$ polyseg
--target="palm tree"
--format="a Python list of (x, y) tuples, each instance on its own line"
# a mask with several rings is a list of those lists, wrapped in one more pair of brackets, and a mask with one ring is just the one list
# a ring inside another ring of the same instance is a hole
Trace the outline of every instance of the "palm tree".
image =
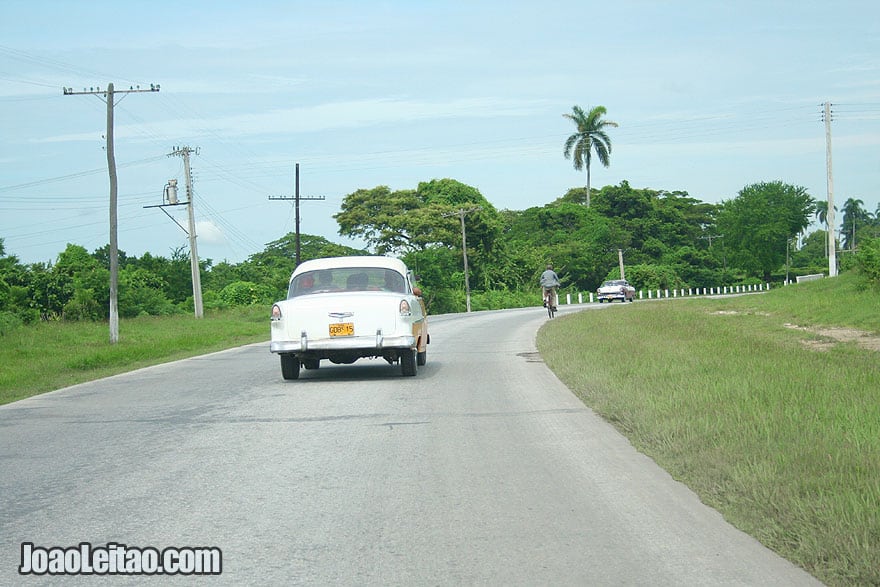
[(599, 161), (604, 167), (608, 167), (612, 147), (610, 139), (605, 131), (605, 127), (618, 127), (617, 123), (601, 119), (607, 112), (605, 106), (596, 106), (586, 113), (580, 106), (574, 105), (571, 114), (563, 114), (564, 117), (570, 119), (577, 126), (577, 132), (568, 137), (564, 145), (564, 155), (566, 159), (573, 158), (573, 165), (576, 170), (586, 169), (586, 206), (590, 207), (590, 170), (592, 154), (594, 150)]
[[(848, 198), (844, 204), (843, 209), (843, 233), (845, 241), (845, 247), (852, 251), (855, 247), (856, 223), (863, 224), (869, 217), (869, 213), (863, 208), (864, 202), (860, 199)], [(847, 225), (849, 225), (849, 232), (847, 232)]]
[[(820, 225), (824, 226), (827, 234), (829, 229), (828, 224), (828, 204), (827, 200), (818, 200), (815, 205), (815, 215)], [(828, 257), (828, 241), (826, 237), (825, 242), (825, 256)], [(835, 206), (833, 211), (837, 212), (837, 207)]]
[[(816, 202), (814, 214), (820, 224), (824, 226), (827, 225), (828, 202), (824, 200), (821, 200)], [(835, 210), (837, 209), (835, 206)]]

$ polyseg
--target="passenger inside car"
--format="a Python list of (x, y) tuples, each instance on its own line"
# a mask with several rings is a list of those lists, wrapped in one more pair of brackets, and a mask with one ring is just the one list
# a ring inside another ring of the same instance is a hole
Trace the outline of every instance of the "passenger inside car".
[(350, 291), (362, 291), (367, 289), (368, 277), (366, 273), (356, 273), (349, 276), (346, 283), (346, 289)]
[(405, 293), (405, 282), (403, 276), (394, 270), (386, 269), (384, 276), (385, 282), (384, 289), (388, 291), (399, 293)]

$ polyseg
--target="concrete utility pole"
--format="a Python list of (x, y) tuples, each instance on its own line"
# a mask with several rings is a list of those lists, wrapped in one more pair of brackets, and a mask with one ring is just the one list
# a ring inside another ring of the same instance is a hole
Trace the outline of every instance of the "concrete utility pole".
[(623, 259), (623, 249), (618, 249), (618, 256), (620, 276), (621, 280), (625, 280), (624, 260)]
[(281, 196), (270, 196), (269, 200), (295, 200), (295, 262), (297, 267), (301, 261), (300, 226), (300, 200), (325, 200), (324, 196), (308, 197), (304, 197), (300, 196), (299, 163), (295, 163), (295, 195), (293, 198)]
[(467, 209), (460, 209), (454, 212), (443, 214), (442, 217), (448, 217), (458, 215), (461, 223), (463, 260), (465, 282), (466, 294), (466, 312), (471, 313), (471, 303), (469, 281), (469, 273), (466, 249), (467, 248), (466, 241), (465, 215), (471, 212), (481, 210), (481, 206), (474, 206)]
[(722, 242), (723, 266), (725, 274), (726, 272), (726, 252), (724, 248), (723, 243), (724, 235), (723, 234), (719, 235), (707, 235), (698, 237), (701, 239), (707, 239), (709, 244), (710, 249), (712, 245), (712, 239), (720, 239)]
[(827, 183), (827, 203), (828, 209), (826, 215), (826, 222), (828, 229), (829, 276), (830, 277), (838, 275), (836, 256), (835, 220), (833, 190), (832, 161), (831, 130), (831, 103), (826, 101), (824, 104), (824, 109), (823, 118), (825, 126), (826, 142), (826, 161)]
[(177, 148), (168, 156), (181, 156), (184, 161), (186, 195), (187, 193), (188, 224), (189, 228), (188, 233), (190, 249), (192, 282), (195, 318), (203, 318), (203, 305), (200, 278), (200, 269), (197, 248), (197, 239), (194, 215), (194, 197), (190, 161), (190, 154), (196, 151), (187, 146)]
[(113, 133), (114, 125), (113, 111), (114, 107), (114, 93), (125, 94), (143, 92), (158, 92), (161, 87), (157, 84), (151, 84), (149, 89), (131, 88), (127, 90), (114, 91), (114, 85), (110, 83), (105, 91), (95, 88), (84, 89), (80, 92), (67, 87), (63, 88), (63, 95), (81, 95), (86, 94), (102, 96), (107, 106), (107, 118), (106, 147), (110, 184), (110, 231), (109, 256), (110, 268), (109, 312), (110, 344), (118, 343), (119, 333), (118, 302), (118, 253), (117, 230), (117, 177), (114, 148), (114, 137)]

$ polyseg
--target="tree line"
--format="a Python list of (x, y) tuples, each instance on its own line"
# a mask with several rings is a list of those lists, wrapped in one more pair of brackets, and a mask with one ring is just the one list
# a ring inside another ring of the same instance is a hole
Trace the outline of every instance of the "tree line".
[[(626, 278), (638, 289), (699, 288), (776, 281), (797, 275), (827, 272), (827, 231), (820, 229), (804, 235), (814, 218), (823, 221), (828, 213), (803, 188), (776, 181), (746, 185), (736, 197), (717, 204), (705, 203), (683, 192), (631, 187), (626, 181), (596, 190), (587, 208), (584, 188), (574, 188), (548, 204), (520, 211), (496, 209), (476, 188), (448, 178), (422, 182), (414, 189), (392, 190), (386, 186), (358, 190), (345, 197), (336, 218), (340, 235), (360, 239), (368, 245), (360, 250), (311, 235), (301, 235), (301, 259), (343, 255), (381, 254), (400, 257), (417, 273), (431, 313), (464, 311), (465, 301), (460, 212), (464, 213), (473, 309), (537, 305), (537, 278), (547, 263), (553, 263), (563, 282), (563, 292), (593, 292), (603, 280), (619, 277), (618, 258), (623, 254)], [(109, 303), (109, 246), (90, 252), (80, 245), (68, 244), (53, 263), (23, 264), (7, 252), (0, 237), (0, 331), (22, 323), (57, 320), (107, 320)], [(295, 235), (290, 232), (239, 263), (201, 261), (203, 299), (206, 310), (253, 304), (269, 304), (286, 295), (287, 282), (295, 266)], [(192, 312), (193, 300), (188, 250), (179, 247), (166, 257), (146, 253), (139, 257), (119, 253), (119, 311), (122, 318)], [(880, 214), (865, 211), (858, 200), (848, 200), (843, 208), (841, 269), (858, 266), (870, 277), (880, 278)]]

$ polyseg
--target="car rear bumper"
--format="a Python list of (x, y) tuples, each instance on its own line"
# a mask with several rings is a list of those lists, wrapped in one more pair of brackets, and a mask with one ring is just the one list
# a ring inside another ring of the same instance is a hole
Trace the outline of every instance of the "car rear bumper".
[(412, 335), (406, 335), (384, 336), (380, 331), (373, 336), (362, 336), (331, 338), (309, 339), (304, 333), (299, 340), (277, 341), (270, 341), (270, 352), (277, 353), (300, 353), (312, 351), (381, 351), (385, 349), (406, 348), (416, 348), (416, 337)]

